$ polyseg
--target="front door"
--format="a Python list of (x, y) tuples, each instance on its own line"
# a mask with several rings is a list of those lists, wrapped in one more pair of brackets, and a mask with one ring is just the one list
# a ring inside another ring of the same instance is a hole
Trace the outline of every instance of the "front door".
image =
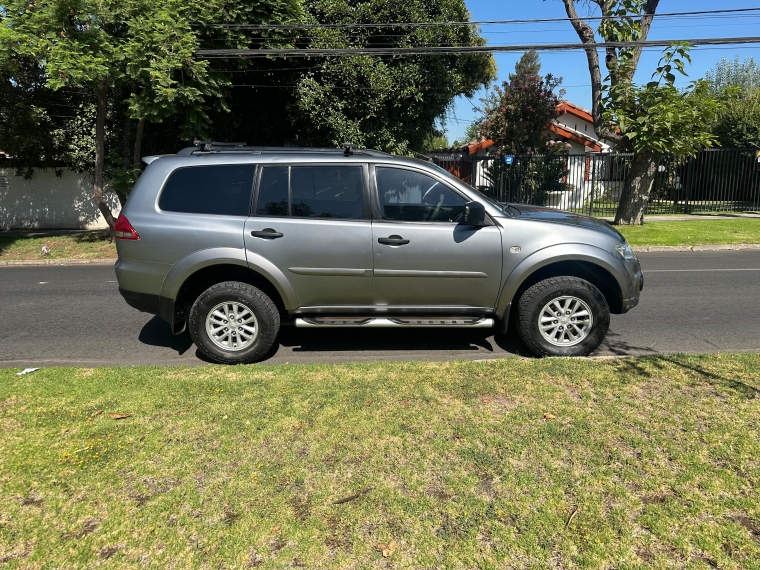
[(502, 247), (500, 231), (497, 226), (474, 227), (461, 223), (467, 198), (440, 180), (418, 169), (378, 166), (374, 168), (376, 187), (372, 242), (374, 253), (373, 306), (436, 308), (474, 308), (493, 309), (501, 281)]
[(357, 163), (329, 165), (294, 165), (263, 166), (259, 181), (254, 215), (245, 222), (245, 241), (250, 263), (255, 255), (260, 255), (277, 266), (294, 287), (301, 307), (333, 307), (370, 306), (372, 290), (372, 238), (368, 194), (366, 190), (367, 167)]

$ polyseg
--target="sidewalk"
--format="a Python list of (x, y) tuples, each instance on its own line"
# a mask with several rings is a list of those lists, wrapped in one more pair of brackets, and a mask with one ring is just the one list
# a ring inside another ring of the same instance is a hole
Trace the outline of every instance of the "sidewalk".
[[(644, 223), (677, 221), (714, 220), (752, 219), (760, 219), (760, 213), (749, 213), (735, 212), (737, 213), (713, 214), (690, 214), (668, 215), (644, 215)], [(608, 217), (599, 218), (609, 222), (614, 222), (614, 216)]]

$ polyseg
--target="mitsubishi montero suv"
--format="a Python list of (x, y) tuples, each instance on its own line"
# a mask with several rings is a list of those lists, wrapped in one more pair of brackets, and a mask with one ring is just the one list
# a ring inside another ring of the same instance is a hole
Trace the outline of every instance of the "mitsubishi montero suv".
[(134, 308), (163, 317), (177, 335), (187, 328), (199, 350), (213, 360), (229, 364), (255, 362), (271, 349), (283, 322), (306, 328), (485, 328), (514, 326), (531, 352), (541, 356), (588, 355), (600, 345), (608, 330), (610, 313), (625, 313), (636, 305), (644, 282), (639, 262), (623, 236), (605, 222), (549, 208), (495, 202), (432, 163), (361, 149), (275, 148), (203, 143), (172, 155), (146, 157), (148, 165), (135, 186), (116, 224), (118, 260), (115, 268), (122, 296)]

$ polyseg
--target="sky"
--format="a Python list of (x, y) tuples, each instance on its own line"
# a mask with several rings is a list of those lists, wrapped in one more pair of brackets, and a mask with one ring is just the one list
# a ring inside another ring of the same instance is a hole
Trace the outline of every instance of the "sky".
[[(664, 18), (659, 21), (655, 18), (648, 39), (683, 39), (760, 36), (760, 11), (754, 15), (736, 14), (722, 17), (708, 16), (697, 18)], [(562, 0), (465, 0), (473, 21), (551, 18), (567, 18)], [(539, 52), (542, 65), (541, 74), (549, 73), (563, 78), (563, 87), (566, 91), (565, 99), (589, 109), (591, 105), (591, 92), (589, 75), (585, 53), (580, 50), (571, 52)], [(482, 26), (481, 33), (491, 45), (558, 43), (573, 43), (580, 42), (570, 23), (566, 22)], [(748, 56), (760, 63), (760, 44), (692, 47), (692, 63), (686, 70), (689, 76), (678, 79), (677, 85), (685, 87), (692, 80), (702, 77), (723, 57), (731, 59), (738, 55), (742, 61)], [(657, 13), (760, 7), (760, 0), (661, 0)], [(478, 116), (472, 105), (478, 105), (487, 90), (482, 90), (470, 100), (464, 97), (457, 97), (453, 111), (446, 124), (447, 137), (450, 143), (463, 139), (465, 128)], [(637, 83), (648, 81), (662, 54), (662, 48), (645, 49), (640, 61), (636, 78)], [(495, 53), (498, 70), (498, 83), (506, 81), (521, 53)], [(588, 15), (590, 9), (580, 2), (579, 16)]]

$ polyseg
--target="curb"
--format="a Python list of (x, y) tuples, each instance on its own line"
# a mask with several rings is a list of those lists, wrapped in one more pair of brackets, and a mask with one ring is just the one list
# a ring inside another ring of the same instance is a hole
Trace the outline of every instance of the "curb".
[(115, 265), (117, 258), (104, 258), (102, 259), (56, 259), (22, 260), (10, 260), (4, 261), (0, 260), (0, 267), (23, 266), (64, 266), (87, 265)]
[(698, 245), (688, 246), (690, 245), (670, 246), (632, 246), (635, 251), (640, 252), (686, 252), (691, 251), (695, 252), (712, 251), (748, 250), (760, 250), (760, 244), (753, 244), (720, 244)]

